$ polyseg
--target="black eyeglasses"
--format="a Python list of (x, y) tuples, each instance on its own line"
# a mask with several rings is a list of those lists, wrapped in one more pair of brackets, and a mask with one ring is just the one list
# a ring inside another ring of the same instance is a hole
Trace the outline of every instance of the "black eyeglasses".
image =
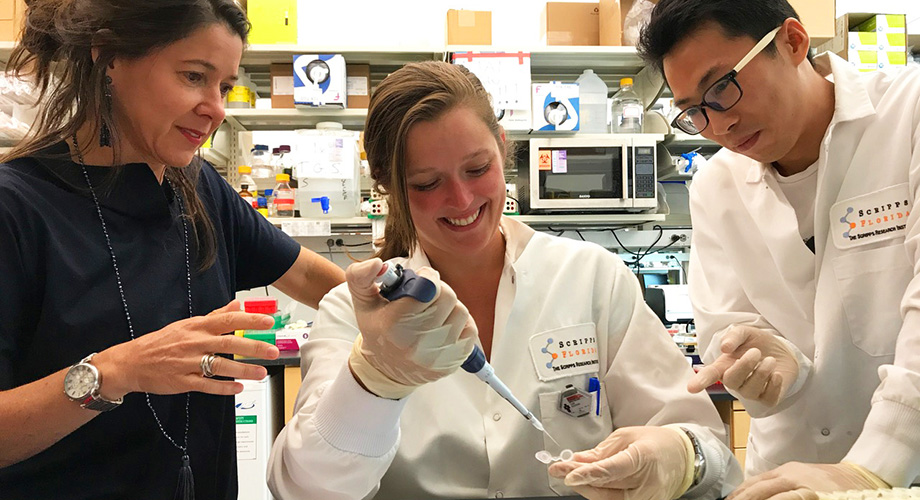
[(730, 72), (712, 84), (703, 95), (701, 104), (684, 109), (676, 116), (671, 125), (690, 135), (700, 134), (709, 124), (709, 118), (706, 111), (707, 107), (716, 111), (727, 111), (737, 104), (743, 95), (742, 89), (736, 79), (737, 74), (742, 69), (772, 41), (781, 27), (777, 27), (765, 35)]

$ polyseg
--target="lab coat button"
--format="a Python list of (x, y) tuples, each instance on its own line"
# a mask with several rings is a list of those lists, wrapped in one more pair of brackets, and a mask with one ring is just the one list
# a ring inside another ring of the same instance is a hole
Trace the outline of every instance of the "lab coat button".
[(502, 416), (501, 413), (497, 412), (493, 415), (493, 420), (497, 422), (497, 421), (501, 420)]
[(830, 432), (830, 430), (826, 428), (824, 428), (821, 430), (821, 434), (824, 436), (829, 436)]
[(503, 492), (501, 491), (497, 491), (499, 492), (496, 492), (495, 498), (503, 498), (504, 496)]

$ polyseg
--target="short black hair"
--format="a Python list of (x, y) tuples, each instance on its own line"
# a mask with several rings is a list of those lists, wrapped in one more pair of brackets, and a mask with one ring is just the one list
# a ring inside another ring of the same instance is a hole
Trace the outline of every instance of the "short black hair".
[[(713, 23), (721, 27), (725, 35), (731, 38), (746, 37), (758, 40), (789, 18), (799, 19), (799, 16), (787, 0), (661, 0), (653, 10), (648, 25), (642, 30), (637, 47), (640, 56), (663, 74), (663, 59), (676, 45), (709, 23)], [(764, 51), (773, 55), (777, 49), (772, 42)]]

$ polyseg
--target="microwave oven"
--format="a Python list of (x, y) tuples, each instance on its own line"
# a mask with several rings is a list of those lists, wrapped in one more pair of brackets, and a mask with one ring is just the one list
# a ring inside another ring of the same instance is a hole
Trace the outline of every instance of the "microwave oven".
[(581, 137), (539, 138), (529, 140), (529, 171), (526, 203), (531, 212), (647, 211), (657, 208), (657, 144), (664, 138), (659, 134), (606, 134)]

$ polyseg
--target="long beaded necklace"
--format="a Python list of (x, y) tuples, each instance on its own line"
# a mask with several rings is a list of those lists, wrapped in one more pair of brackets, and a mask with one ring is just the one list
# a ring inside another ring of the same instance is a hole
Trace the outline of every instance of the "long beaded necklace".
[[(182, 452), (182, 464), (180, 471), (176, 497), (183, 500), (194, 500), (194, 481), (190, 465), (190, 459), (188, 453), (188, 442), (190, 393), (186, 393), (184, 437), (182, 446), (174, 438), (168, 434), (151, 402), (149, 393), (145, 393), (146, 402), (161, 432), (170, 442), (173, 446)], [(135, 340), (135, 334), (124, 291), (116, 256), (107, 230), (107, 226), (101, 210), (101, 206), (89, 177), (82, 152), (78, 145), (76, 134), (72, 135), (75, 150), (80, 163), (83, 174), (92, 196), (101, 225), (113, 266), (120, 297), (126, 318), (131, 340)], [(184, 237), (186, 277), (189, 317), (193, 317), (191, 286), (191, 280), (188, 226), (185, 217), (184, 202), (179, 192), (170, 180), (166, 179), (177, 198), (180, 216), (183, 225)]]

